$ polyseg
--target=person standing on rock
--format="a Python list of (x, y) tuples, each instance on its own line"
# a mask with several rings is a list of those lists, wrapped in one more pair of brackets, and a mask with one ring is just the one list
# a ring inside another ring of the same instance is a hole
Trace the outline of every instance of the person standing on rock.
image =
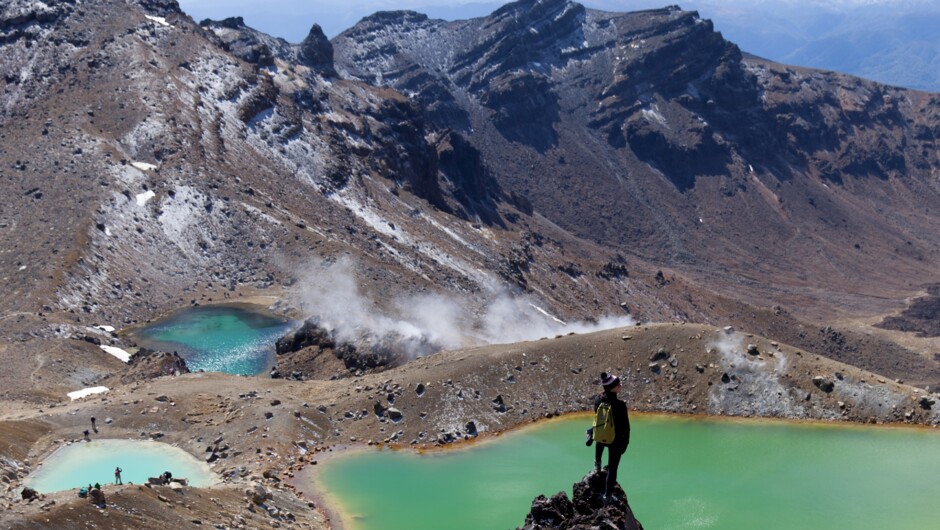
[(115, 474), (115, 484), (118, 485), (123, 485), (121, 475), (122, 470), (120, 467), (116, 467), (114, 474)]
[(596, 414), (601, 405), (605, 404), (609, 406), (615, 432), (614, 438), (611, 443), (597, 443), (595, 447), (595, 459), (594, 464), (595, 472), (600, 472), (604, 448), (608, 449), (608, 464), (604, 499), (609, 500), (613, 494), (617, 479), (617, 473), (620, 461), (627, 448), (630, 438), (630, 427), (627, 407), (625, 402), (619, 399), (618, 395), (622, 387), (619, 377), (604, 371), (601, 375), (601, 383), (603, 387), (603, 393), (597, 396), (594, 401), (594, 410)]

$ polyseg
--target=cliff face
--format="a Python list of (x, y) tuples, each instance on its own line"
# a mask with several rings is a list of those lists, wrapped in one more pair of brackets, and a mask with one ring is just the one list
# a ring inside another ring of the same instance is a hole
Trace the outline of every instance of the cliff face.
[(459, 131), (479, 151), (502, 190), (527, 198), (536, 211), (579, 237), (681, 268), (703, 280), (740, 293), (757, 283), (787, 284), (794, 298), (808, 295), (808, 284), (835, 286), (859, 293), (857, 278), (868, 278), (889, 289), (901, 289), (914, 278), (917, 285), (934, 276), (927, 264), (940, 249), (936, 217), (928, 213), (938, 191), (934, 183), (940, 164), (934, 145), (940, 122), (938, 96), (890, 87), (843, 75), (779, 65), (746, 56), (714, 30), (710, 22), (675, 7), (627, 14), (601, 13), (564, 0), (522, 1), (508, 5), (485, 18), (454, 22), (434, 21), (413, 13), (386, 13), (367, 19), (334, 39), (337, 69), (344, 75), (401, 90), (424, 104), (430, 127)]
[[(0, 336), (21, 338), (27, 360), (98, 322), (126, 326), (185, 305), (259, 293), (281, 296), (296, 289), (313, 262), (351, 259), (361, 289), (389, 311), (406, 292), (444, 292), (476, 314), (501, 291), (530, 296), (534, 306), (570, 322), (628, 311), (642, 319), (733, 323), (808, 346), (818, 339), (801, 322), (883, 314), (892, 311), (922, 285), (938, 281), (932, 259), (939, 250), (935, 140), (940, 131), (937, 97), (834, 74), (772, 64), (744, 56), (695, 14), (671, 8), (627, 14), (603, 13), (561, 0), (515, 2), (484, 18), (446, 23), (412, 12), (378, 13), (329, 42), (315, 25), (303, 42), (294, 45), (250, 29), (238, 18), (195, 24), (173, 1), (13, 2), (0, 6), (0, 138), (0, 228), (3, 238), (0, 271), (7, 287)], [(887, 373), (926, 376), (940, 364), (899, 347), (885, 357), (884, 341), (851, 337), (825, 346), (825, 353)], [(96, 359), (89, 377), (53, 370), (48, 379), (72, 386), (111, 370), (107, 356)]]

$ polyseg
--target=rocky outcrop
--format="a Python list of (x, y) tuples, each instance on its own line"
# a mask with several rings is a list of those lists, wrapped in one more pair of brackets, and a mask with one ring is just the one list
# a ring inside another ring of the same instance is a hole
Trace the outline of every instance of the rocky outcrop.
[(336, 337), (335, 331), (324, 328), (316, 317), (305, 321), (301, 327), (276, 341), (277, 365), (275, 377), (302, 379), (314, 377), (331, 378), (382, 370), (399, 365), (411, 359), (439, 351), (442, 347), (421, 336), (414, 337), (391, 333), (379, 336), (367, 330), (359, 330), (352, 339), (341, 340)]
[(478, 217), (488, 224), (501, 224), (496, 203), (502, 193), (486, 166), (479, 151), (462, 135), (453, 130), (447, 130), (435, 136), (433, 140), (437, 153), (439, 171), (444, 180), (441, 184), (445, 197), (452, 197), (455, 204), (449, 204), (452, 210), (461, 217), (468, 220)]
[(514, 75), (521, 69), (526, 70), (534, 66), (547, 65), (563, 66), (567, 61), (564, 50), (574, 47), (580, 47), (584, 40), (584, 26), (586, 11), (582, 5), (566, 0), (522, 0), (507, 4), (490, 15), (475, 31), (466, 47), (454, 50), (453, 65), (450, 70), (456, 82), (472, 91), (485, 90), (494, 84), (494, 80), (506, 74)]
[(290, 63), (302, 64), (318, 74), (325, 76), (335, 76), (333, 53), (333, 47), (317, 23), (312, 26), (306, 38), (299, 45), (293, 45), (282, 39), (270, 36), (247, 26), (242, 17), (231, 17), (220, 21), (207, 19), (200, 22), (200, 26), (213, 32), (227, 51), (250, 63), (266, 67), (273, 67), (275, 57)]
[(383, 177), (404, 185), (416, 195), (443, 209), (447, 209), (438, 179), (438, 162), (433, 146), (425, 139), (427, 133), (420, 108), (407, 99), (393, 96), (387, 99), (370, 113), (374, 120), (362, 133), (372, 143), (373, 148), (366, 158), (368, 164), (377, 173)]
[(525, 520), (525, 524), (516, 530), (643, 530), (642, 524), (636, 519), (621, 487), (617, 484), (613, 497), (604, 501), (606, 471), (588, 473), (580, 482), (573, 484), (573, 495), (571, 500), (563, 490), (550, 498), (540, 495), (533, 501), (531, 509)]
[(507, 140), (526, 144), (543, 153), (556, 145), (558, 137), (554, 127), (560, 120), (559, 115), (558, 97), (552, 90), (550, 79), (544, 75), (529, 72), (523, 73), (508, 73), (493, 79), (488, 90), (481, 98), (481, 103), (494, 111), (492, 122)]
[(273, 66), (275, 54), (270, 45), (270, 38), (246, 26), (242, 17), (231, 17), (220, 21), (206, 19), (200, 22), (200, 26), (211, 30), (220, 38), (224, 47), (234, 55), (248, 62), (262, 66)]
[(324, 75), (331, 76), (335, 76), (336, 74), (334, 67), (333, 49), (332, 45), (327, 38), (318, 24), (314, 24), (305, 39), (301, 42), (300, 46), (299, 55), (305, 64)]
[(315, 346), (319, 348), (334, 348), (335, 344), (330, 334), (325, 328), (321, 327), (317, 319), (308, 319), (303, 322), (300, 328), (290, 332), (277, 340), (275, 345), (277, 355), (283, 355), (299, 351), (304, 348)]
[(51, 27), (72, 13), (75, 8), (75, 0), (65, 0), (47, 3), (28, 0), (10, 0), (0, 7), (0, 44), (17, 41), (22, 38), (37, 38), (43, 30)]
[[(911, 301), (908, 307), (898, 315), (886, 317), (878, 326), (882, 328), (915, 333), (920, 336), (931, 337), (940, 337), (940, 285), (933, 285), (928, 287), (926, 295)], [(936, 357), (940, 360), (940, 354)]]
[(127, 384), (142, 381), (149, 381), (155, 378), (167, 376), (176, 376), (190, 372), (185, 360), (176, 352), (157, 351), (146, 348), (141, 348), (131, 357), (124, 370), (112, 376), (108, 382), (109, 386), (115, 386), (119, 384)]
[(177, 1), (178, 0), (135, 0), (135, 2), (148, 11), (153, 14), (166, 17), (165, 16), (173, 14), (182, 14), (182, 11)]

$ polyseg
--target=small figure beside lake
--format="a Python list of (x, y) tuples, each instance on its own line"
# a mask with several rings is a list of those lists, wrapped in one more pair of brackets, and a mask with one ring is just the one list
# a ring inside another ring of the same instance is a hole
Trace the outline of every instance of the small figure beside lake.
[(601, 373), (601, 384), (603, 388), (603, 393), (597, 396), (594, 401), (595, 420), (592, 435), (596, 443), (594, 464), (595, 472), (601, 472), (602, 458), (604, 449), (608, 449), (608, 460), (605, 492), (604, 496), (605, 502), (612, 500), (614, 488), (617, 482), (617, 472), (622, 455), (626, 452), (630, 438), (630, 427), (627, 407), (625, 402), (619, 399), (618, 395), (622, 388), (621, 382), (618, 376), (605, 372)]
[(115, 478), (115, 484), (118, 485), (123, 485), (121, 475), (122, 470), (120, 467), (116, 467), (114, 472)]

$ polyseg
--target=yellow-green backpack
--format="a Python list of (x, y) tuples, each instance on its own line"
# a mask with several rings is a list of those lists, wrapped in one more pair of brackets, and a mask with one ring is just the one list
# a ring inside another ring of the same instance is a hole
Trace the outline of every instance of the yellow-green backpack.
[(601, 402), (598, 407), (595, 414), (593, 426), (593, 438), (595, 442), (603, 444), (611, 444), (615, 438), (615, 430), (612, 407), (609, 403)]

